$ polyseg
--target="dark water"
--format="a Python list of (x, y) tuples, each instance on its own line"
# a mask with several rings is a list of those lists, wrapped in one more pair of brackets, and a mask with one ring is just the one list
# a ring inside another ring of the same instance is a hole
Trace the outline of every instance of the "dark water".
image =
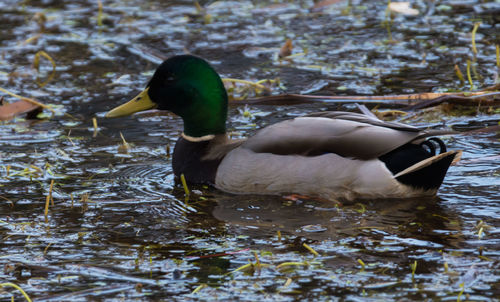
[[(127, 118), (106, 120), (102, 113), (132, 97), (144, 86), (160, 59), (187, 51), (208, 59), (224, 77), (254, 80), (280, 78), (281, 85), (271, 91), (328, 95), (392, 94), (422, 92), (469, 91), (470, 85), (461, 86), (453, 68), (456, 63), (465, 75), (467, 59), (473, 62), (472, 78), (476, 89), (494, 84), (498, 76), (494, 46), (499, 43), (499, 1), (413, 1), (420, 14), (416, 16), (395, 15), (390, 26), (393, 41), (389, 42), (385, 1), (349, 1), (321, 9), (312, 9), (314, 2), (260, 1), (201, 1), (201, 12), (191, 1), (104, 1), (102, 18), (98, 18), (98, 1), (3, 1), (0, 5), (0, 87), (53, 105), (56, 115), (49, 119), (30, 121), (18, 118), (0, 125), (0, 281), (18, 283), (35, 301), (71, 301), (226, 300), (347, 300), (351, 301), (452, 300), (498, 301), (500, 294), (500, 133), (492, 131), (443, 138), (451, 149), (464, 149), (462, 162), (451, 168), (436, 199), (368, 201), (340, 207), (331, 202), (262, 196), (234, 196), (203, 187), (197, 188), (186, 202), (182, 186), (175, 185), (166, 146), (172, 147), (183, 125), (176, 116), (143, 114)], [(235, 136), (247, 136), (262, 126), (309, 112), (325, 110), (354, 110), (352, 104), (339, 102), (286, 106), (231, 106), (229, 125)], [(465, 131), (499, 124), (500, 115), (497, 108), (473, 108), (466, 115), (432, 109), (405, 119), (410, 124)], [(41, 89), (35, 81), (46, 79), (53, 68), (48, 60), (41, 59), (40, 74), (33, 67), (34, 55), (43, 49), (56, 61), (56, 77)], [(278, 61), (277, 55), (286, 38), (294, 40), (293, 60)], [(46, 223), (43, 208), (53, 179), (53, 200)], [(0, 291), (1, 300), (24, 299), (10, 287)], [(471, 33), (474, 23), (481, 21), (476, 36), (477, 56), (472, 56)], [(120, 151), (120, 131), (131, 146), (127, 154)], [(256, 254), (262, 266), (233, 272), (250, 261), (256, 264)], [(321, 254), (316, 257), (305, 248), (305, 243)], [(95, 133), (91, 119), (96, 115), (99, 129)], [(382, 102), (380, 110), (393, 106)]]

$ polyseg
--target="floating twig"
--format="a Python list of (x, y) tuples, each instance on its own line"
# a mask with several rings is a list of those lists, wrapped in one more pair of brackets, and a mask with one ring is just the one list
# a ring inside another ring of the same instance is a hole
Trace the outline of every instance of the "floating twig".
[(55, 62), (50, 55), (49, 55), (44, 51), (38, 51), (35, 55), (33, 64), (38, 73), (39, 72), (40, 58), (40, 57), (44, 57), (50, 61), (52, 65), (52, 70), (48, 77), (46, 81), (42, 82), (40, 82), (39, 77), (37, 77), (36, 82), (40, 87), (43, 87), (54, 78), (56, 70), (56, 64)]
[(103, 17), (103, 5), (101, 0), (98, 0), (98, 6), (97, 23), (98, 27), (102, 27), (103, 23), (102, 21)]
[(412, 111), (425, 108), (432, 107), (439, 105), (446, 102), (455, 104), (477, 106), (480, 102), (486, 106), (500, 106), (500, 92), (492, 92), (479, 95), (466, 96), (452, 95), (444, 95), (434, 99), (428, 100), (424, 100), (418, 103), (403, 108), (404, 111)]
[(484, 105), (500, 105), (500, 102), (487, 99), (499, 95), (496, 91), (493, 95), (490, 91), (494, 91), (500, 89), (500, 85), (496, 85), (487, 88), (482, 91), (469, 92), (443, 93), (424, 93), (400, 95), (370, 96), (331, 96), (311, 95), (287, 94), (268, 96), (232, 101), (231, 104), (244, 105), (244, 104), (255, 105), (291, 105), (307, 103), (324, 102), (339, 102), (346, 103), (348, 102), (383, 103), (391, 102), (392, 104), (405, 105), (410, 105), (416, 102), (434, 100), (440, 97), (458, 98), (471, 100), (468, 102), (461, 102), (462, 105), (472, 105), (477, 106), (480, 97), (482, 102), (489, 102)]
[(460, 286), (459, 284), (461, 290), (460, 291), (457, 297), (457, 302), (460, 302), (461, 301), (461, 297), (463, 294), (465, 290), (465, 285), (463, 281), (461, 284), (460, 282)]
[(467, 68), (466, 73), (467, 71), (467, 76), (471, 91), (472, 90), (474, 90), (474, 87), (471, 75), (471, 61), (469, 60), (467, 60)]
[(309, 251), (315, 256), (320, 256), (320, 254), (311, 247), (305, 243), (303, 243), (303, 247), (304, 247)]
[(292, 282), (292, 279), (291, 278), (287, 278), (287, 279), (283, 285), (283, 287), (276, 292), (279, 293), (283, 290), (290, 286)]
[(357, 262), (362, 266), (361, 270), (364, 271), (366, 265), (365, 264), (363, 260), (361, 259), (357, 259)]
[(203, 283), (201, 284), (193, 290), (191, 294), (195, 294), (202, 290), (203, 289), (207, 287), (207, 284)]
[(483, 235), (484, 228), (482, 227), (481, 226), (478, 232), (478, 239), (481, 239)]
[(240, 271), (245, 270), (251, 267), (253, 267), (253, 263), (250, 262), (250, 263), (243, 265), (228, 273), (229, 274), (230, 274)]
[(496, 48), (496, 64), (499, 69), (500, 67), (500, 47), (497, 43)]
[(456, 74), (460, 81), (461, 85), (463, 85), (465, 81), (464, 78), (463, 74), (460, 69), (458, 65), (456, 64), (455, 63), (454, 69)]
[(256, 82), (251, 82), (253, 81), (239, 79), (229, 78), (223, 78), (222, 81), (225, 82), (238, 83), (253, 86), (263, 90), (268, 89), (267, 87)]
[(32, 301), (25, 291), (19, 286), (16, 284), (8, 282), (4, 283), (0, 283), (0, 287), (12, 287), (16, 289), (21, 292), (21, 293), (25, 298), (28, 302), (32, 302)]
[(354, 204), (360, 207), (360, 209), (355, 209), (355, 211), (361, 214), (365, 213), (366, 212), (366, 208), (364, 204), (360, 203), (358, 203)]
[(256, 260), (255, 265), (258, 271), (262, 270), (261, 269), (261, 264), (260, 260), (256, 251), (253, 252), (253, 253)]
[(129, 153), (130, 145), (125, 139), (121, 131), (120, 134), (122, 140), (122, 144), (120, 144), (118, 148), (118, 152), (122, 154), (127, 154)]
[(52, 179), (50, 183), (49, 192), (50, 199), (52, 207), (53, 205), (54, 207), (54, 202), (52, 193), (53, 191), (54, 180)]
[(50, 195), (47, 195), (46, 198), (45, 206), (44, 211), (45, 223), (48, 223), (48, 212), (50, 204)]
[(278, 269), (289, 266), (307, 266), (310, 264), (306, 262), (285, 262), (276, 266), (276, 269)]
[(416, 270), (417, 266), (417, 262), (416, 260), (410, 265), (411, 271), (412, 279), (414, 279), (414, 277)]
[(94, 127), (94, 132), (97, 132), (98, 130), (97, 120), (94, 116), (92, 119), (93, 129)]
[(185, 195), (187, 198), (190, 194), (190, 192), (188, 187), (187, 184), (184, 174), (182, 173), (180, 177), (181, 181), (182, 184), (184, 189)]
[(393, 42), (391, 30), (391, 12), (390, 8), (391, 4), (391, 0), (388, 0), (387, 2), (387, 6), (385, 12), (385, 18), (383, 22), (382, 23), (383, 27), (385, 24), (386, 29), (388, 33), (388, 43), (392, 43)]
[(33, 36), (27, 39), (20, 44), (23, 45), (23, 46), (28, 44), (39, 39), (41, 37), (41, 33), (38, 33)]
[(472, 40), (472, 50), (475, 56), (477, 53), (476, 45), (475, 41), (476, 35), (477, 30), (481, 23), (482, 22), (476, 22), (474, 25), (472, 32), (471, 38)]
[(52, 244), (52, 242), (48, 244), (45, 248), (43, 252), (44, 257), (46, 255), (48, 250)]

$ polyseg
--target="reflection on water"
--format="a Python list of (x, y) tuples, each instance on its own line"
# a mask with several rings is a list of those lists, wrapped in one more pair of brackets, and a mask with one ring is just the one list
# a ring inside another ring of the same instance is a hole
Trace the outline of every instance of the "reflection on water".
[[(349, 1), (325, 7), (311, 1), (296, 3), (281, 1), (200, 1), (201, 11), (189, 1), (103, 1), (102, 25), (98, 25), (98, 2), (14, 1), (0, 2), (0, 87), (53, 104), (66, 106), (51, 120), (28, 121), (18, 118), (0, 125), (0, 279), (21, 285), (36, 301), (165, 300), (169, 299), (270, 300), (441, 300), (493, 300), (500, 296), (499, 132), (488, 132), (444, 138), (451, 149), (464, 149), (463, 160), (450, 170), (437, 198), (406, 200), (381, 200), (341, 205), (331, 201), (275, 196), (235, 196), (204, 187), (195, 187), (187, 200), (181, 187), (174, 183), (170, 154), (183, 123), (173, 115), (143, 114), (129, 118), (105, 120), (102, 113), (142, 89), (159, 60), (187, 50), (208, 59), (223, 76), (254, 80), (279, 78), (283, 86), (271, 92), (306, 92), (312, 94), (386, 94), (466, 89), (455, 75), (454, 64), (465, 72), (466, 60), (472, 60), (475, 87), (493, 85), (495, 77), (495, 46), (498, 42), (497, 2), (417, 1), (413, 4), (422, 14), (416, 17), (395, 15), (391, 27), (392, 43), (384, 24), (386, 2)], [(354, 109), (351, 103), (319, 103), (289, 106), (231, 106), (229, 127), (236, 137), (251, 135), (256, 129), (275, 122), (314, 111)], [(488, 114), (458, 117), (428, 114), (410, 121), (420, 126), (449, 127), (465, 131), (498, 124), (500, 117), (493, 107)], [(32, 68), (34, 54), (43, 49), (56, 61), (56, 78), (40, 89), (34, 82), (38, 76), (46, 79), (52, 68), (49, 62), (42, 61), (39, 73)], [(287, 37), (293, 40), (292, 60), (277, 60), (277, 53)], [(470, 42), (473, 23), (482, 20), (476, 36), (477, 56), (471, 57)], [(12, 289), (0, 290), (1, 300), (23, 299)], [(55, 201), (44, 216), (45, 203), (50, 194)], [(131, 147), (123, 151), (120, 131)], [(91, 119), (96, 114), (99, 131), (94, 131)], [(316, 257), (304, 243), (320, 254)], [(379, 109), (394, 107), (381, 103)], [(76, 119), (62, 115), (70, 112)]]

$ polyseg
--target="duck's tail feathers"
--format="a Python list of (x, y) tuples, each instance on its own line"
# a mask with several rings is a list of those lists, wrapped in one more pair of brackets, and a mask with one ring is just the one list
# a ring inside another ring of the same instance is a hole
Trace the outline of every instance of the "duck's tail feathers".
[(430, 157), (415, 164), (405, 169), (394, 176), (399, 182), (412, 187), (427, 190), (437, 190), (440, 186), (450, 165), (457, 163), (460, 160), (462, 153), (461, 149), (457, 151), (449, 151)]

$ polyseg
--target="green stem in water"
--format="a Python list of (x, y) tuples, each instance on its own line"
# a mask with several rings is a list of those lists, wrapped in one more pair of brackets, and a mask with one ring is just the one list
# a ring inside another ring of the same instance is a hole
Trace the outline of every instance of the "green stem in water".
[(473, 89), (474, 91), (474, 87), (471, 75), (471, 61), (469, 60), (467, 60), (467, 77), (472, 91)]
[(477, 30), (481, 23), (482, 22), (476, 22), (474, 25), (472, 32), (472, 50), (475, 56), (477, 53), (476, 45), (475, 41), (475, 38)]

